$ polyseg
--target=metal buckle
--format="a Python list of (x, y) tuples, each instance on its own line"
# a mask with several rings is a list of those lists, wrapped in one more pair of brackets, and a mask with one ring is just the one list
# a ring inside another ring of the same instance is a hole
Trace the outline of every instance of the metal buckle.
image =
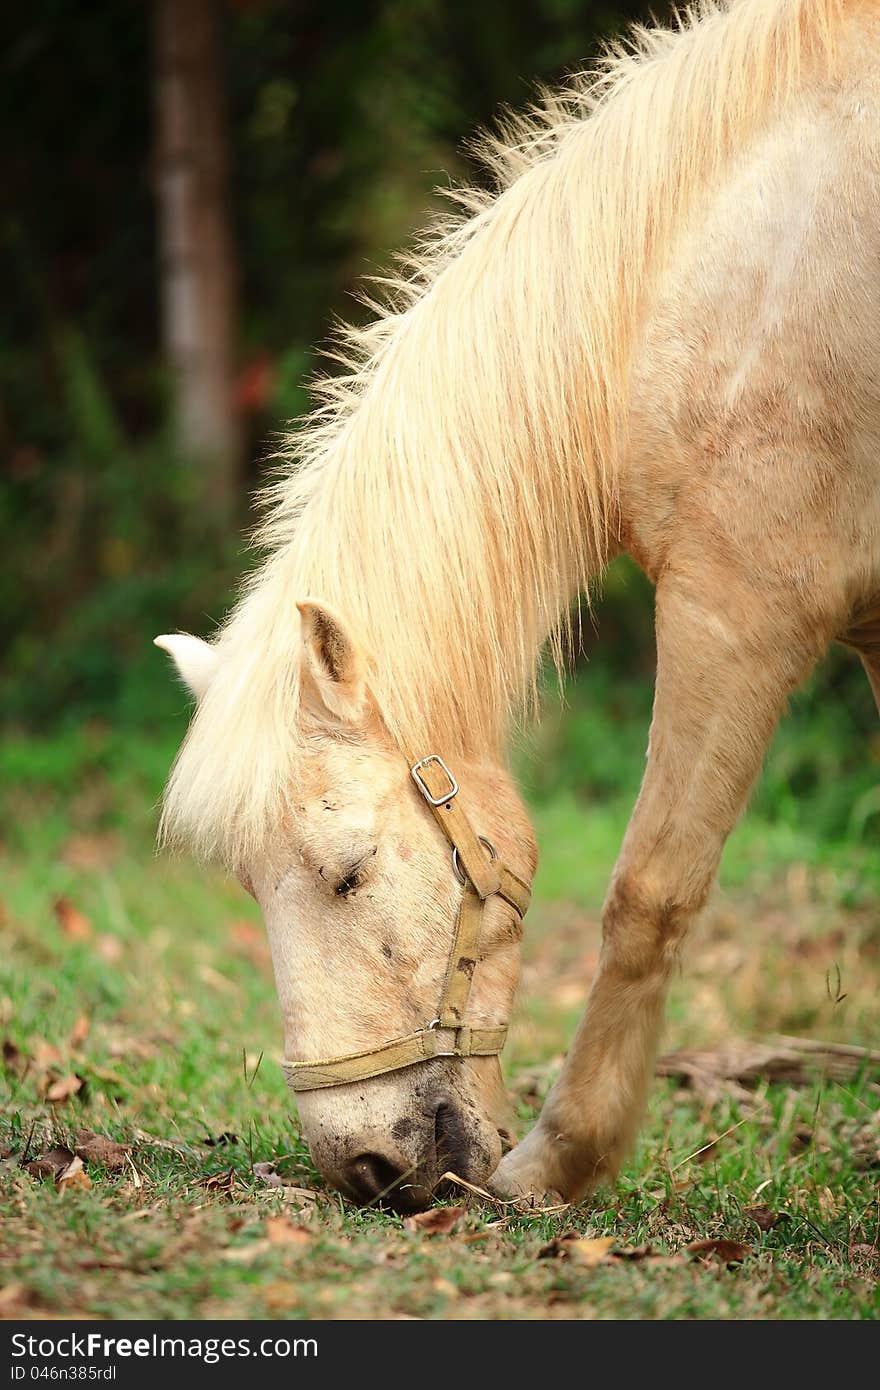
[[(455, 875), (461, 885), (465, 886), (468, 880), (467, 876), (460, 864), (460, 858), (457, 846), (453, 846), (452, 855), (452, 864)], [(498, 857), (497, 850), (490, 840), (481, 835), (477, 837), (479, 841), (488, 851), (491, 862), (497, 861)]]
[[(423, 797), (431, 806), (436, 807), (444, 804), (450, 801), (457, 795), (459, 788), (457, 781), (446, 764), (440, 756), (432, 754), (418, 761), (411, 769), (411, 775)], [(450, 782), (450, 790), (438, 797), (434, 797), (418, 771), (429, 763), (437, 763)]]
[(437, 1032), (439, 1031), (452, 1033), (454, 1039), (452, 1045), (451, 1050), (437, 1050), (434, 1055), (436, 1058), (448, 1058), (460, 1056), (457, 1048), (458, 1028), (452, 1026), (442, 1027), (440, 1018), (437, 1016), (420, 1030), (426, 1032)]

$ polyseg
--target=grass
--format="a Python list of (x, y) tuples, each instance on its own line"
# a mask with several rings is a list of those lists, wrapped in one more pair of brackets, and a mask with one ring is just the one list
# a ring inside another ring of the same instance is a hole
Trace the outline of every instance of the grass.
[[(0, 1071), (0, 1143), (10, 1154), (0, 1165), (0, 1312), (9, 1317), (496, 1318), (863, 1318), (878, 1314), (880, 1095), (868, 1075), (843, 1084), (818, 1075), (803, 1087), (760, 1084), (749, 1100), (725, 1090), (711, 1103), (671, 1080), (658, 1081), (639, 1147), (615, 1188), (566, 1213), (522, 1215), (472, 1200), (451, 1233), (430, 1237), (406, 1230), (396, 1217), (356, 1209), (323, 1188), (301, 1139), (277, 1065), (280, 1032), (268, 953), (254, 904), (220, 873), (153, 856), (154, 806), (171, 753), (167, 741), (92, 728), (64, 737), (8, 740), (2, 754), (0, 805), (0, 1035), (8, 1040), (6, 1076)], [(777, 817), (760, 801), (730, 846), (720, 887), (673, 991), (665, 1047), (714, 1046), (728, 1038), (784, 1032), (877, 1046), (876, 994), (880, 963), (880, 874), (867, 799), (859, 826), (844, 822), (840, 836), (812, 829), (807, 809)], [(635, 789), (644, 726), (629, 718), (615, 723), (615, 759), (588, 802), (568, 783), (531, 788), (543, 860), (527, 931), (523, 992), (506, 1064), (523, 1128), (534, 1114), (578, 1013), (598, 955), (598, 909)], [(89, 1165), (90, 1184), (61, 1191), (18, 1166), (53, 1141), (70, 1142), (83, 1127), (132, 1144), (132, 1161), (119, 1173)], [(650, 1259), (607, 1258), (593, 1269), (565, 1257), (539, 1257), (543, 1246), (568, 1230), (652, 1250)], [(685, 1247), (702, 1238), (725, 1238), (749, 1247), (740, 1264), (689, 1258)], [(564, 737), (591, 739), (608, 759), (609, 729), (586, 731), (587, 715), (575, 704)], [(46, 1086), (71, 1074), (84, 1082), (75, 1096), (52, 1104)], [(272, 1161), (285, 1186), (266, 1187), (253, 1166)]]

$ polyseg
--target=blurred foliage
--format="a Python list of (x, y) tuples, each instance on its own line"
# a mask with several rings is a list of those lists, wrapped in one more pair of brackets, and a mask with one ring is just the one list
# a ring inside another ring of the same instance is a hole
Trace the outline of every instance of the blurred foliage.
[[(654, 654), (651, 586), (629, 560), (620, 560), (611, 567), (587, 628), (591, 638), (588, 657), (562, 690), (548, 674), (542, 721), (521, 736), (518, 772), (533, 801), (543, 802), (566, 793), (589, 809), (618, 807), (626, 820), (644, 771), (653, 695)], [(857, 656), (837, 646), (792, 699), (786, 718), (781, 722), (751, 805), (760, 822), (785, 822), (793, 831), (808, 831), (810, 840), (875, 845), (880, 831), (880, 727), (873, 695)]]
[[(64, 717), (150, 715), (165, 677), (148, 644), (155, 631), (182, 626), (205, 632), (222, 615), (244, 555), (237, 535), (219, 548), (191, 504), (195, 483), (170, 446), (166, 383), (159, 354), (159, 281), (154, 190), (152, 7), (137, 0), (44, 0), (35, 10), (7, 7), (0, 23), (0, 173), (5, 193), (0, 255), (8, 287), (0, 339), (0, 543), (4, 559), (0, 593), (0, 718), (42, 727)], [(592, 53), (596, 39), (645, 6), (544, 0), (524, 5), (488, 0), (477, 10), (460, 0), (236, 0), (220, 3), (240, 305), (238, 400), (248, 427), (250, 464), (241, 495), (242, 524), (248, 523), (248, 498), (277, 431), (306, 406), (305, 382), (334, 313), (358, 314), (350, 296), (359, 275), (382, 265), (423, 219), (435, 183), (474, 173), (458, 148), (462, 137), (490, 119), (500, 103), (526, 100), (533, 79), (554, 79)]]
[[(33, 10), (8, 6), (0, 23), (3, 214), (0, 253), (8, 287), (0, 336), (0, 547), (0, 720), (24, 730), (101, 720), (120, 728), (149, 724), (186, 704), (149, 642), (155, 632), (179, 626), (206, 633), (225, 611), (246, 558), (238, 533), (221, 546), (201, 527), (191, 477), (172, 448), (158, 333), (159, 278), (153, 188), (151, 7), (136, 0), (44, 0)], [(221, 7), (240, 307), (238, 401), (247, 421), (250, 463), (241, 498), (241, 525), (248, 525), (248, 498), (278, 429), (306, 406), (305, 384), (333, 314), (358, 314), (350, 295), (361, 273), (380, 268), (425, 218), (436, 182), (478, 175), (461, 149), (461, 138), (490, 121), (500, 104), (527, 101), (535, 81), (553, 81), (591, 56), (599, 39), (650, 8), (641, 2), (598, 4), (585, 0), (485, 0), (478, 8), (459, 0), (232, 0)], [(545, 720), (530, 773), (537, 797), (551, 784), (599, 799), (639, 783), (654, 668), (650, 587), (629, 567), (614, 568), (597, 609), (600, 643), (586, 622), (589, 670), (570, 690), (566, 716)], [(866, 837), (878, 824), (876, 713), (856, 661), (842, 655), (827, 662), (795, 709), (759, 796), (782, 815), (815, 814), (830, 833)]]

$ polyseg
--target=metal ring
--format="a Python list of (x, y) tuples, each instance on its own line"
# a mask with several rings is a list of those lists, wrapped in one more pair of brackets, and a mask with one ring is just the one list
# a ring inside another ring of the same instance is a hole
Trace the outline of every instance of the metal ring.
[[(462, 886), (465, 886), (468, 880), (467, 876), (461, 868), (459, 862), (458, 846), (453, 846), (452, 855), (452, 865), (456, 877)], [(481, 835), (478, 838), (479, 842), (488, 850), (491, 860), (495, 862), (498, 858), (498, 853), (495, 847), (490, 840)]]

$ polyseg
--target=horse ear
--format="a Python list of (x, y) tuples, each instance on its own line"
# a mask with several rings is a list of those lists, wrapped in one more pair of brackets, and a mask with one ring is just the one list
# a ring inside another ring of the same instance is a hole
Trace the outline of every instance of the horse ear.
[(175, 663), (178, 675), (197, 700), (203, 697), (218, 667), (218, 656), (215, 648), (197, 637), (187, 634), (158, 635), (154, 640), (154, 645), (167, 652)]
[(365, 701), (364, 665), (362, 655), (341, 619), (324, 604), (308, 599), (296, 604), (300, 614), (305, 669), (313, 687), (326, 711), (346, 723), (356, 722), (363, 713)]

